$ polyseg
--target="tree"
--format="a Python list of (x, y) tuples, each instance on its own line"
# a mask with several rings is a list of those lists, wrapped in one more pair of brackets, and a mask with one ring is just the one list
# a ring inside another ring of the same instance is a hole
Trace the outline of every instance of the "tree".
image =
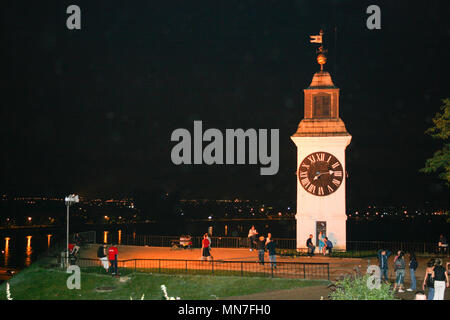
[(443, 104), (441, 107), (441, 112), (438, 112), (433, 119), (434, 126), (426, 130), (425, 133), (437, 139), (443, 140), (444, 144), (442, 149), (435, 152), (432, 158), (426, 159), (425, 167), (420, 170), (421, 172), (430, 173), (438, 172), (438, 177), (446, 181), (447, 185), (450, 186), (450, 145), (449, 141), (450, 131), (450, 97), (442, 100)]

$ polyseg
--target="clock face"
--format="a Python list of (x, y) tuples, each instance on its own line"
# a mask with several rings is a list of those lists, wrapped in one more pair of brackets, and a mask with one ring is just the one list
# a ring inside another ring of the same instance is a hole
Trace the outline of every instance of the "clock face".
[(336, 191), (342, 183), (343, 179), (343, 167), (336, 157), (329, 153), (320, 151), (311, 154), (306, 157), (299, 166), (298, 173), (299, 182), (306, 191), (317, 196), (326, 196)]

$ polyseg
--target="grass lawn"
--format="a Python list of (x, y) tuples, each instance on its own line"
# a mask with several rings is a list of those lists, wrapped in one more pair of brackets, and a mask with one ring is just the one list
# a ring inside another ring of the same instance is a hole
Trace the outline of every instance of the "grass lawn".
[[(55, 269), (43, 268), (36, 263), (28, 268), (23, 270), (9, 281), (10, 285), (11, 297), (16, 300), (103, 300), (122, 299), (129, 300), (130, 296), (134, 299), (140, 299), (143, 293), (146, 300), (154, 299), (159, 300), (163, 299), (163, 293), (160, 286), (165, 284), (169, 296), (179, 297), (183, 300), (198, 300), (219, 299), (232, 296), (237, 296), (262, 292), (328, 284), (326, 280), (311, 280), (272, 278), (225, 276), (191, 275), (166, 275), (143, 273), (134, 273), (127, 275), (131, 280), (123, 283), (111, 276), (94, 273), (81, 272), (81, 290), (69, 290), (66, 286), (66, 281), (69, 275), (62, 271)], [(112, 286), (116, 289), (111, 292), (96, 292), (95, 287)], [(0, 285), (0, 299), (6, 299), (6, 282)]]

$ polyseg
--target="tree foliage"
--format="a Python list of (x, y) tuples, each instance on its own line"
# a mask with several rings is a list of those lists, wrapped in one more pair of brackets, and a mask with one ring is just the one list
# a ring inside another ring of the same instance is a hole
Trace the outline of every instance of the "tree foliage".
[(420, 170), (421, 172), (430, 173), (438, 173), (438, 176), (447, 182), (447, 185), (450, 185), (450, 145), (449, 141), (450, 131), (450, 98), (442, 99), (443, 103), (441, 107), (441, 112), (436, 113), (433, 119), (433, 126), (426, 130), (425, 133), (437, 139), (443, 140), (444, 143), (442, 148), (434, 153), (433, 157), (426, 160), (425, 167)]

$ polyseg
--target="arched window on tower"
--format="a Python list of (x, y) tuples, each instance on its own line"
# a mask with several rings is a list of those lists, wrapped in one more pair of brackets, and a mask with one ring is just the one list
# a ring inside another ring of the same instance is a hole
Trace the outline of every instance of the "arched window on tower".
[(326, 118), (331, 117), (331, 95), (329, 94), (324, 93), (320, 93), (318, 94), (313, 96), (313, 117), (318, 118)]

